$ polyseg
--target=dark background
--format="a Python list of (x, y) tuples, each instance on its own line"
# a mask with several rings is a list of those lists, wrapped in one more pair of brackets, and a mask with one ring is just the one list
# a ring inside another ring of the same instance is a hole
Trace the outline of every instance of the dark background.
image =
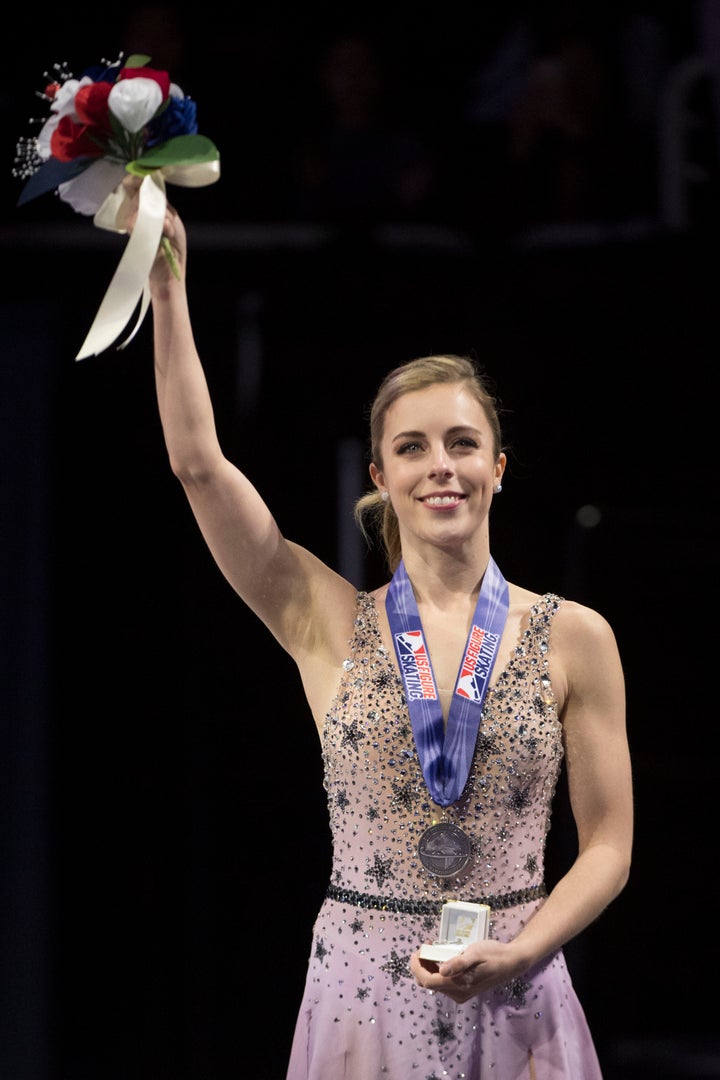
[[(537, 591), (554, 590), (598, 608), (616, 629), (627, 677), (629, 730), (636, 784), (637, 836), (632, 877), (621, 898), (566, 951), (609, 1080), (720, 1077), (715, 993), (717, 710), (713, 707), (717, 562), (717, 111), (714, 106), (715, 37), (704, 24), (705, 4), (511, 4), (494, 15), (467, 3), (431, 16), (405, 5), (341, 18), (321, 5), (291, 14), (270, 3), (259, 12), (144, 6), (119, 13), (25, 12), (0, 81), (5, 170), (0, 231), (3, 270), (1, 386), (1, 674), (0, 1080), (224, 1080), (246, 1074), (282, 1080), (330, 856), (319, 747), (293, 665), (227, 586), (212, 562), (166, 462), (153, 394), (150, 318), (125, 351), (74, 361), (124, 246), (50, 195), (17, 209), (20, 182), (11, 175), (16, 141), (46, 109), (32, 96), (55, 61), (81, 67), (124, 49), (147, 51), (198, 103), (199, 129), (220, 147), (223, 174), (211, 189), (170, 192), (189, 224), (191, 302), (224, 445), (261, 488), (285, 532), (368, 588), (380, 583), (385, 568), (352, 532), (350, 502), (365, 487), (366, 412), (384, 371), (402, 360), (435, 351), (471, 352), (487, 366), (501, 395), (510, 462), (492, 522), (493, 552), (507, 577)], [(373, 43), (384, 91), (360, 149), (333, 118), (319, 79), (326, 50), (349, 32)], [(579, 75), (563, 108), (576, 107), (577, 130), (563, 130), (552, 101), (522, 114), (537, 139), (524, 159), (513, 152), (518, 116), (509, 106), (528, 82), (579, 58)], [(333, 188), (310, 189), (298, 164), (310, 143), (344, 165)], [(572, 858), (572, 829), (561, 797), (549, 839), (551, 876)], [(393, 170), (399, 154), (404, 164), (395, 194), (373, 182)], [(513, 66), (504, 42), (527, 47)], [(508, 38), (517, 19), (526, 33)]]

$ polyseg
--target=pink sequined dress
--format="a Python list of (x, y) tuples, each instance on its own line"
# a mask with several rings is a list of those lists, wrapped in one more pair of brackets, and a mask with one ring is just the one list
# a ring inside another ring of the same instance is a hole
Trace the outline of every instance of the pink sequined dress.
[(409, 957), (421, 943), (438, 938), (442, 903), (449, 899), (489, 903), (492, 909), (490, 936), (502, 941), (512, 939), (544, 900), (544, 857), (553, 797), (563, 756), (561, 730), (546, 662), (553, 618), (562, 601), (553, 594), (544, 595), (531, 610), (516, 649), (486, 695), (471, 771), (461, 799), (446, 809), (446, 818), (472, 836), (473, 855), (463, 870), (450, 879), (426, 871), (417, 855), (418, 840), (430, 824), (432, 807), (417, 754), (403, 688), (392, 657), (382, 643), (374, 598), (363, 592), (358, 595), (356, 622), (338, 692), (323, 729), (323, 756), (333, 847), (331, 881), (313, 929), (306, 984), (292, 1044), (287, 1080), (579, 1080), (602, 1080), (592, 1037), (560, 951), (512, 982), (458, 1006), (444, 995), (419, 988), (409, 971)]

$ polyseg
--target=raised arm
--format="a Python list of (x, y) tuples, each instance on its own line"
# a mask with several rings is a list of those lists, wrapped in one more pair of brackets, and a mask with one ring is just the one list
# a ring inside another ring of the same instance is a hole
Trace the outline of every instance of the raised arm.
[[(343, 618), (336, 601), (339, 593), (348, 606), (355, 590), (311, 553), (283, 537), (268, 507), (248, 478), (224, 454), (219, 443), (211, 399), (193, 333), (186, 286), (187, 242), (184, 224), (174, 209), (168, 206), (163, 234), (170, 241), (180, 272), (176, 278), (163, 252), (157, 255), (150, 277), (154, 332), (155, 373), (159, 411), (171, 468), (183, 487), (203, 535), (218, 566), (240, 597), (253, 609), (288, 652), (301, 662), (311, 640), (321, 663), (323, 655), (334, 648), (335, 628), (326, 624), (328, 610)], [(138, 181), (128, 180), (124, 186), (133, 196)]]

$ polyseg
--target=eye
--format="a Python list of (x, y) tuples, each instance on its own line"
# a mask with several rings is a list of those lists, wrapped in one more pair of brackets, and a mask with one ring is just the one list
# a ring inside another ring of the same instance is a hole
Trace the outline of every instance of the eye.
[(403, 454), (412, 453), (421, 449), (423, 449), (418, 441), (410, 440), (399, 445), (396, 450), (397, 454)]
[(477, 440), (470, 436), (463, 436), (455, 439), (452, 445), (455, 447), (473, 449), (477, 448), (478, 444)]

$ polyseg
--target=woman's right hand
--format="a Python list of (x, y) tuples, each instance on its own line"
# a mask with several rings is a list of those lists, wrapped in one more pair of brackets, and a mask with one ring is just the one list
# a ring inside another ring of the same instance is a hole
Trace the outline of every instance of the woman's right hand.
[[(184, 279), (187, 257), (187, 240), (183, 222), (175, 208), (167, 201), (163, 229), (163, 243), (169, 244), (175, 263), (180, 275), (180, 280)], [(151, 292), (172, 282), (176, 277), (167, 253), (161, 245), (151, 271), (149, 280)], [(131, 232), (137, 217), (139, 201), (139, 191), (144, 178), (128, 174), (122, 181), (124, 191), (130, 203), (126, 218), (127, 230)]]

